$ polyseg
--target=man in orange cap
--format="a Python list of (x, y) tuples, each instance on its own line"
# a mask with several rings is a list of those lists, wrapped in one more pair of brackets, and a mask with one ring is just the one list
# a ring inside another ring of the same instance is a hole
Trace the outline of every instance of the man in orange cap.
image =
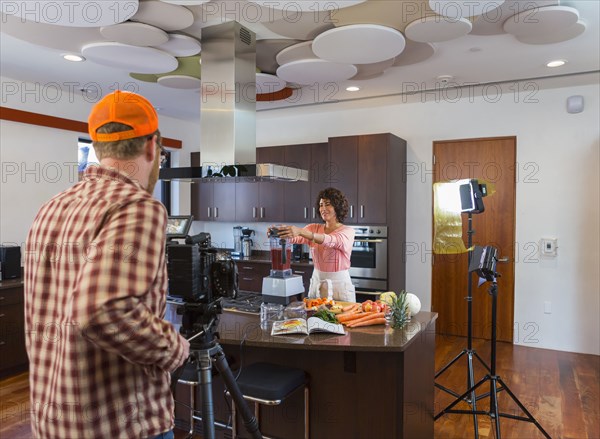
[(26, 342), (30, 362), (31, 422), (33, 434), (40, 438), (173, 438), (174, 403), (170, 390), (170, 372), (184, 363), (189, 353), (189, 344), (164, 317), (167, 281), (165, 258), (166, 209), (151, 195), (158, 176), (160, 157), (160, 137), (157, 114), (150, 102), (135, 93), (117, 91), (106, 96), (94, 106), (89, 117), (89, 133), (101, 165), (88, 167), (81, 182), (54, 197), (42, 206), (35, 219), (27, 238), (25, 264), (25, 296)]

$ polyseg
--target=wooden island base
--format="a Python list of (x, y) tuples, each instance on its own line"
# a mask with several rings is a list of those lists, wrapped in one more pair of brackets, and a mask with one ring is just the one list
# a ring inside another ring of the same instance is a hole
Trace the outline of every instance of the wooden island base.
[[(353, 328), (344, 336), (325, 334), (282, 336), (273, 337), (260, 329), (257, 316), (226, 312), (221, 316), (219, 326), (220, 342), (234, 372), (242, 364), (264, 361), (303, 369), (310, 375), (310, 438), (319, 438), (433, 438), (435, 322), (437, 314), (424, 312), (416, 315), (408, 326), (402, 330), (380, 327)], [(265, 435), (289, 439), (303, 438), (303, 393), (299, 391), (279, 406), (269, 407), (261, 406), (261, 432)], [(216, 421), (227, 422), (230, 408), (222, 396), (224, 387), (219, 377), (215, 376), (213, 382), (213, 394)], [(178, 386), (178, 400), (186, 400), (187, 389)], [(230, 437), (230, 433), (217, 428), (217, 437)], [(247, 437), (242, 420), (238, 419), (242, 437)], [(185, 409), (178, 409), (177, 418), (185, 418)], [(201, 411), (200, 393), (198, 390), (196, 408)], [(245, 338), (242, 348), (239, 343)]]

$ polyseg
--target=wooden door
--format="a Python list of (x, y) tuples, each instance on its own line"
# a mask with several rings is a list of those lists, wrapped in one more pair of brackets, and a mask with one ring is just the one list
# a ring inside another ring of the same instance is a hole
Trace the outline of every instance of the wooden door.
[[(515, 229), (516, 137), (499, 138), (438, 141), (433, 143), (434, 163), (434, 182), (474, 178), (494, 184), (496, 192), (483, 198), (485, 212), (472, 215), (473, 245), (497, 247), (499, 258), (507, 258), (509, 262), (498, 262), (498, 319), (497, 330), (498, 340), (513, 342)], [(468, 253), (455, 255), (435, 254), (433, 258), (432, 277), (432, 311), (439, 313), (437, 328), (438, 333), (467, 336), (467, 315)], [(490, 282), (478, 287), (478, 277), (472, 273), (472, 320), (473, 336), (479, 338), (491, 338), (491, 297), (488, 293)], [(467, 246), (468, 214), (462, 214), (463, 230), (463, 240)]]
[(387, 190), (387, 155), (389, 135), (385, 134), (377, 135), (365, 135), (359, 137), (358, 154), (358, 172), (357, 176), (358, 182), (358, 203), (357, 222), (363, 224), (386, 224)]
[(350, 211), (345, 221), (346, 224), (356, 224), (358, 215), (358, 186), (357, 182), (358, 168), (358, 148), (359, 140), (358, 136), (344, 136), (344, 137), (329, 138), (330, 154), (330, 160), (329, 185), (335, 187), (343, 192), (349, 202)]

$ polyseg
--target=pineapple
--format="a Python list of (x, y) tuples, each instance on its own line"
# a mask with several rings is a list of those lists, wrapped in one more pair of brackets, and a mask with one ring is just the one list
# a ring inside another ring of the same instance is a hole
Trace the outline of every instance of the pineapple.
[(390, 306), (391, 314), (391, 326), (394, 328), (403, 328), (410, 319), (408, 307), (407, 294), (406, 290), (402, 290), (391, 302)]

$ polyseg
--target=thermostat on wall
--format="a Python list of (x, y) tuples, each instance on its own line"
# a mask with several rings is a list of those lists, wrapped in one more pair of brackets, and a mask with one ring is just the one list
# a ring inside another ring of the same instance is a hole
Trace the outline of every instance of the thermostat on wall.
[(557, 256), (557, 239), (555, 238), (542, 238), (541, 243), (541, 255), (547, 257), (553, 257)]

